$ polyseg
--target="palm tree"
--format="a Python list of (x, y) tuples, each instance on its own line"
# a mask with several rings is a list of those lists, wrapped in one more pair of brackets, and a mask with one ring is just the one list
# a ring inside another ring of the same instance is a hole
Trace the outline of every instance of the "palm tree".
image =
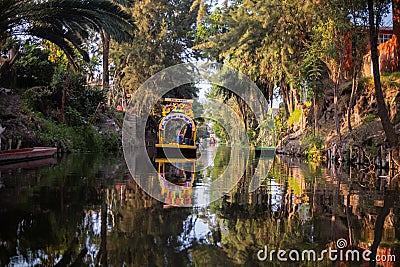
[[(100, 33), (102, 44), (103, 51), (102, 55), (103, 60), (102, 65), (103, 72), (102, 86), (103, 90), (104, 90), (109, 87), (109, 63), (110, 43), (110, 34), (106, 31), (104, 30), (100, 32)], [(130, 0), (110, 0), (114, 3), (127, 8), (132, 6), (134, 1)]]
[[(104, 31), (118, 42), (131, 40), (134, 25), (129, 14), (122, 10), (120, 6), (113, 1), (109, 0), (46, 0), (42, 1), (32, 0), (0, 0), (0, 47), (7, 37), (20, 35), (31, 36), (35, 36), (49, 41), (57, 45), (64, 51), (72, 66), (76, 67), (74, 59), (78, 53), (82, 55), (83, 59), (88, 60), (89, 56), (83, 45), (88, 36), (90, 30), (98, 32)], [(0, 82), (4, 79), (4, 75), (11, 67), (18, 53), (14, 53), (14, 58), (0, 66)]]

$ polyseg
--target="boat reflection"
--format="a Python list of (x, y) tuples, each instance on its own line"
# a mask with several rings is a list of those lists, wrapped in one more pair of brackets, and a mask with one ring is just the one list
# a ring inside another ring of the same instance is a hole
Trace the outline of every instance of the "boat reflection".
[(164, 208), (179, 207), (189, 207), (193, 205), (192, 192), (193, 183), (195, 179), (196, 175), (196, 159), (156, 159), (157, 168), (158, 176), (160, 183), (165, 205), (163, 205)]

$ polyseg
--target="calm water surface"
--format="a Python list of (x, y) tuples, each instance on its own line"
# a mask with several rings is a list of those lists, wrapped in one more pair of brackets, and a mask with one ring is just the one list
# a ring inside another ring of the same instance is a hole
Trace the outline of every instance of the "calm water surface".
[[(336, 241), (343, 237), (349, 249), (356, 249), (362, 253), (381, 237), (377, 253), (380, 257), (392, 255), (400, 262), (398, 245), (400, 240), (399, 213), (399, 192), (396, 178), (391, 182), (385, 173), (376, 173), (369, 170), (351, 170), (347, 167), (330, 167), (306, 163), (294, 158), (282, 157), (258, 159), (252, 154), (245, 173), (233, 190), (225, 193), (223, 198), (206, 206), (197, 204), (208, 198), (210, 193), (208, 185), (223, 173), (228, 160), (243, 160), (229, 158), (229, 148), (217, 147), (203, 151), (205, 161), (202, 166), (197, 166), (192, 162), (187, 162), (183, 171), (177, 170), (168, 163), (155, 162), (154, 166), (161, 172), (157, 177), (149, 177), (149, 181), (160, 184), (165, 203), (155, 200), (145, 193), (133, 180), (122, 157), (118, 155), (72, 154), (55, 161), (48, 160), (26, 165), (0, 166), (0, 266), (221, 266), (368, 266), (368, 262), (340, 261), (331, 261), (326, 257), (317, 262), (309, 261), (281, 262), (274, 253), (272, 258), (261, 262), (256, 255), (261, 249), (276, 250), (314, 250), (318, 253), (325, 249), (337, 249)], [(381, 266), (400, 266), (397, 262), (380, 262)], [(257, 171), (262, 179), (251, 181)], [(271, 164), (271, 171), (264, 176)]]

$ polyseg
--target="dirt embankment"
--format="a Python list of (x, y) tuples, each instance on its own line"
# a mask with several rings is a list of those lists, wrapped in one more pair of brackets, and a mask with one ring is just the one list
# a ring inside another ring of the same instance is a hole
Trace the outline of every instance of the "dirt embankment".
[[(385, 135), (377, 113), (377, 106), (372, 79), (362, 79), (356, 92), (354, 100), (354, 105), (351, 111), (351, 121), (352, 131), (349, 131), (347, 113), (350, 100), (351, 88), (351, 82), (344, 83), (346, 86), (339, 88), (338, 106), (338, 116), (340, 127), (340, 135), (336, 132), (334, 98), (332, 89), (328, 88), (324, 91), (324, 95), (318, 103), (317, 128), (314, 127), (314, 116), (313, 104), (308, 108), (304, 108), (304, 105), (297, 105), (302, 111), (303, 119), (296, 123), (288, 130), (288, 134), (282, 139), (278, 149), (278, 153), (288, 154), (298, 156), (304, 156), (313, 149), (316, 150), (316, 147), (311, 148), (308, 136), (315, 134), (316, 138), (320, 138), (324, 145), (317, 149), (326, 158), (334, 158), (338, 160), (348, 160), (350, 148), (354, 153), (351, 157), (357, 157), (356, 153), (363, 154), (361, 158), (355, 160), (370, 161), (377, 165), (386, 165), (389, 153), (388, 146), (385, 139)], [(400, 74), (390, 74), (392, 75), (382, 77), (384, 92), (391, 120), (395, 127), (397, 133), (400, 137)]]
[[(113, 150), (117, 150), (121, 147), (120, 143), (120, 133), (122, 124), (122, 114), (118, 114), (121, 118), (117, 118), (113, 117), (110, 111), (105, 109), (95, 114), (95, 118), (85, 124), (72, 127), (63, 124), (57, 123), (41, 114), (26, 107), (20, 94), (13, 92), (5, 92), (0, 90), (0, 126), (6, 130), (0, 135), (1, 141), (1, 150), (38, 146), (58, 146), (63, 151), (79, 151), (81, 146), (86, 151), (97, 144), (101, 149)], [(90, 144), (93, 138), (97, 143)]]
[(1, 139), (1, 150), (10, 148), (10, 143), (12, 148), (16, 148), (20, 139), (21, 142), (21, 146), (26, 147), (37, 145), (37, 138), (35, 132), (36, 128), (34, 118), (23, 111), (22, 106), (22, 100), (20, 95), (10, 92), (8, 93), (0, 92), (0, 125), (6, 130), (0, 135)]

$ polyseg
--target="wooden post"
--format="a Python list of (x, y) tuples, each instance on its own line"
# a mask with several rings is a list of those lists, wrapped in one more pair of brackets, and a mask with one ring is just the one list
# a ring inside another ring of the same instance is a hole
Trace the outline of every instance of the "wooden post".
[(8, 139), (8, 150), (11, 150), (12, 146), (12, 139)]

